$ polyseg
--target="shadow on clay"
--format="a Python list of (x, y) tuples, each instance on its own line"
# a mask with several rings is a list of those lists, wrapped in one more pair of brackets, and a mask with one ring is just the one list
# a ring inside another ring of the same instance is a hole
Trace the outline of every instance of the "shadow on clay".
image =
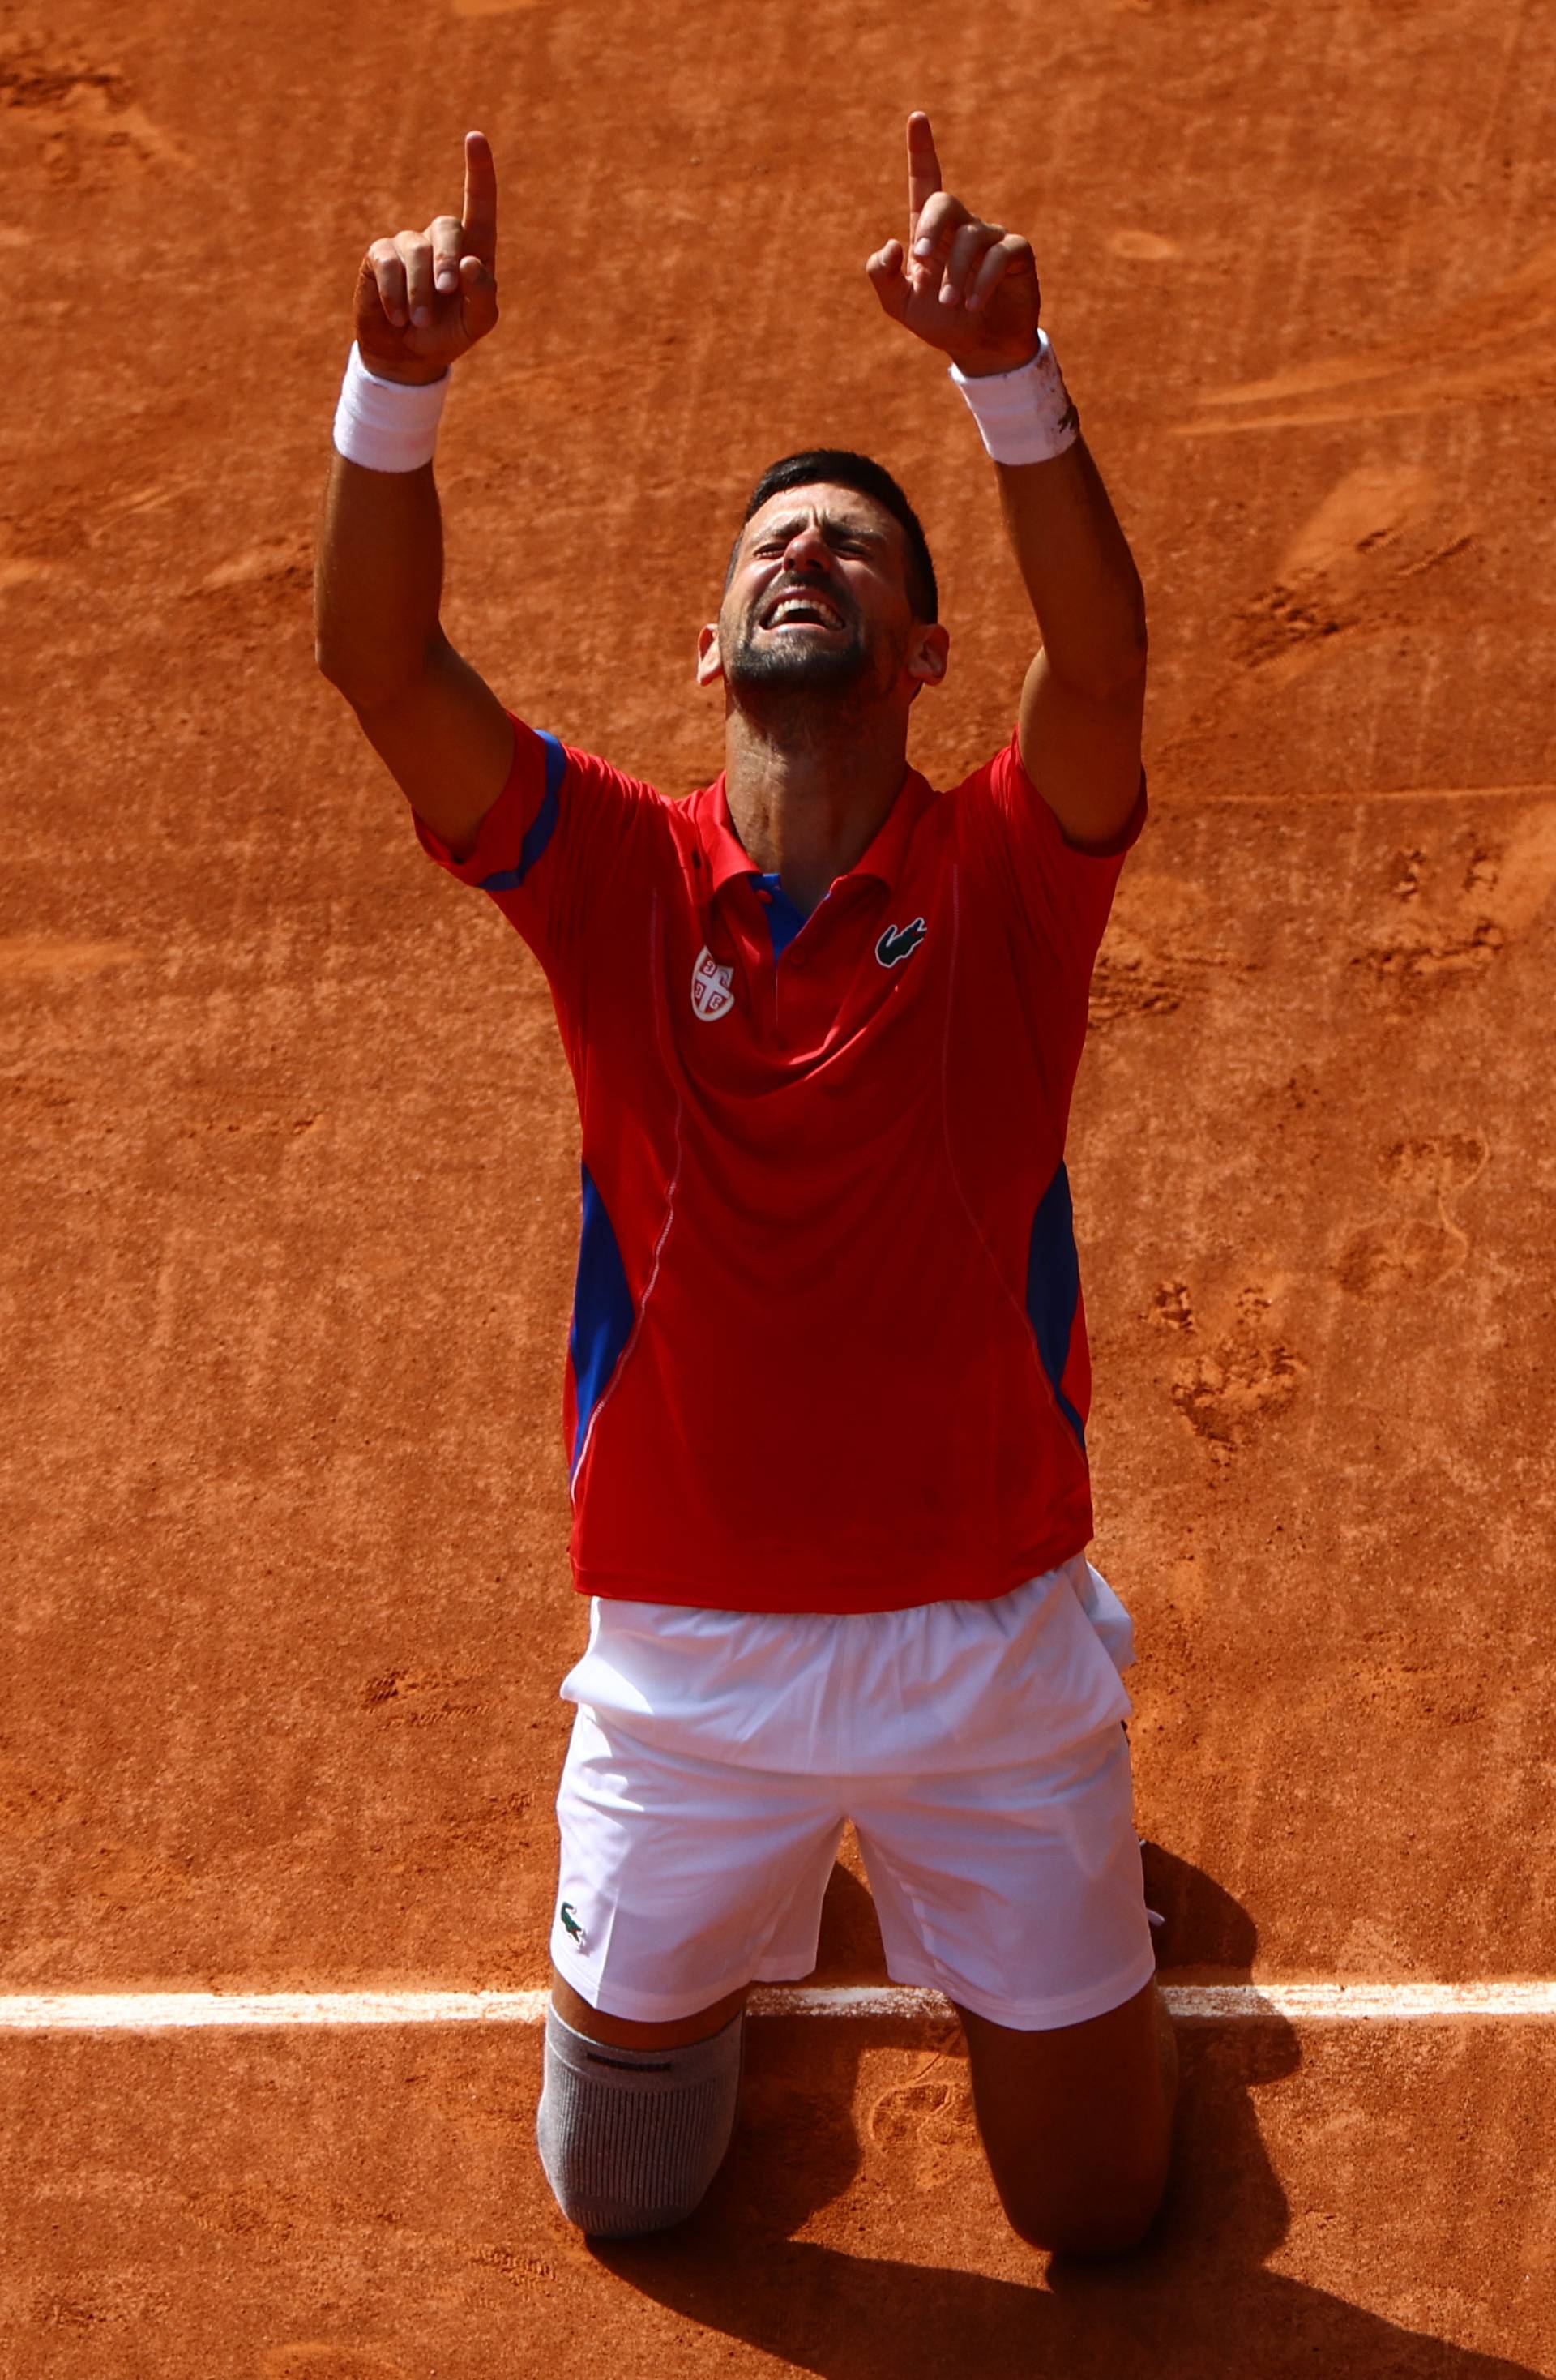
[[(791, 2237), (817, 2209), (838, 2198), (859, 2174), (863, 2155), (850, 2118), (860, 2058), (866, 2046), (923, 2046), (924, 2067), (867, 2110), (867, 2129), (907, 2160), (904, 2180), (932, 2186), (936, 2155), (959, 2160), (971, 2146), (959, 2028), (949, 2020), (943, 2039), (893, 2022), (828, 2024), (766, 2019), (750, 2025), (742, 2123), (727, 2163), (697, 2216), (655, 2243), (591, 2242), (597, 2262), (646, 2298), (823, 2380), (944, 2380), (973, 2372), (999, 2380), (1296, 2380), (1323, 2371), (1356, 2380), (1538, 2380), (1530, 2368), (1402, 2328), (1339, 2297), (1265, 2268), (1288, 2231), (1289, 2206), (1263, 2147), (1252, 2093), (1297, 2070), (1301, 2055), (1294, 2028), (1273, 2016), (1255, 2023), (1180, 2026), (1183, 2080), (1176, 2174), (1152, 2240), (1134, 2255), (1102, 2266), (1050, 2262), (1043, 2288), (956, 2270), (858, 2255)], [(1164, 1964), (1224, 1982), (1248, 1981), (1257, 1937), (1248, 1914), (1202, 1872), (1148, 1845), (1148, 1892), (1167, 1919)], [(874, 1924), (863, 1888), (840, 1868), (829, 1892), (822, 1970), (842, 1937), (851, 1953)]]

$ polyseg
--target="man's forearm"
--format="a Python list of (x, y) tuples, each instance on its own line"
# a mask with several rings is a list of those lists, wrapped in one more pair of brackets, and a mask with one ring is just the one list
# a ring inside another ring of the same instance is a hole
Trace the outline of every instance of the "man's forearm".
[(1049, 668), (1078, 692), (1104, 699), (1140, 678), (1146, 663), (1146, 618), (1142, 583), (1099, 472), (1081, 438), (1046, 462), (1014, 467), (996, 464), (1002, 509), (1013, 550), (1033, 607)]
[(405, 473), (371, 470), (348, 462), (338, 453), (332, 456), (315, 573), (316, 654), (320, 670), (359, 710), (368, 710), (397, 695), (419, 673), (438, 636), (443, 561), (440, 509), (431, 465)]
[[(910, 215), (908, 241), (887, 240), (865, 268), (887, 314), (948, 357), (996, 465), (1007, 527), (1040, 627), (1048, 674), (1082, 698), (1108, 705), (1116, 693), (1139, 689), (1143, 677), (1146, 635), (1143, 593), (1131, 555), (1095, 466), (1074, 431), (1074, 415), (1040, 324), (1040, 292), (1032, 249), (1026, 239), (978, 216), (945, 189), (929, 120), (916, 112), (908, 127)], [(1002, 450), (1022, 459), (999, 463)]]

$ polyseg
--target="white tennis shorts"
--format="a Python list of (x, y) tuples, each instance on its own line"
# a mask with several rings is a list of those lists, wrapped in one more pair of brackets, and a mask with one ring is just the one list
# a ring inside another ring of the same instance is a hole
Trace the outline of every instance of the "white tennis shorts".
[(559, 1971), (591, 2006), (631, 2020), (668, 2021), (695, 2012), (747, 1983), (801, 1979), (815, 1966), (822, 1900), (846, 1820), (857, 1829), (893, 1981), (930, 1986), (999, 2024), (1032, 2031), (1077, 2023), (1123, 2003), (1147, 1984), (1154, 1966), (1134, 1822), (1122, 1670), (1133, 1658), (1129, 1616), (1102, 1576), (1080, 1557), (994, 1601), (943, 1601), (887, 1613), (766, 1615), (596, 1598), (586, 1650), (560, 1690), (578, 1706), (560, 1790), (561, 1872), (550, 1949)]

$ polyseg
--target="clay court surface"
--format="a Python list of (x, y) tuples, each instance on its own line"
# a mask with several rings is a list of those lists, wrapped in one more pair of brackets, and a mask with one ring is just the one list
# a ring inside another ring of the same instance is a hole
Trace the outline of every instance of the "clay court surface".
[[(1166, 1981), (1260, 1986), (1261, 2010), (1187, 2024), (1182, 2169), (1156, 2244), (1109, 2274), (1052, 2273), (1004, 2228), (975, 2142), (955, 2027), (935, 2010), (754, 2019), (743, 2131), (704, 2214), (660, 2247), (589, 2252), (555, 2215), (532, 2153), (540, 2037), (530, 2023), (0, 2032), (0, 2370), (27, 2380), (481, 2380), (545, 2374), (1012, 2380), (1488, 2380), (1556, 2367), (1556, 2021), (1550, 2015), (1283, 2015), (1285, 1985), (1459, 1986), (1556, 1978), (1551, 1624), (1551, 911), (1550, 427), (1556, 385), (1556, 41), (1536, 0), (1079, 0), (1070, 8), (516, 5), (115, 9), (65, 0), (0, 35), (0, 234), (11, 321), (0, 571), (6, 686), (4, 912), (8, 1644), (0, 1687), (2, 2017), (28, 1995), (536, 1990), (544, 1983), (563, 1674), (585, 1617), (568, 1585), (558, 1408), (577, 1215), (576, 1126), (543, 981), (513, 935), (420, 859), (397, 795), (311, 665), (308, 561), (356, 261), (368, 239), (456, 203), (459, 135), (482, 124), (503, 175), (502, 327), (459, 375), (441, 446), (452, 634), (515, 709), (676, 791), (716, 772), (719, 719), (689, 674), (743, 491), (772, 455), (814, 442), (872, 448), (919, 502), (941, 566), (952, 676), (923, 706), (915, 759), (948, 783), (1005, 740), (1031, 637), (981, 452), (934, 362), (879, 319), (862, 261), (901, 221), (901, 118), (930, 109), (953, 188), (1035, 238), (1049, 323), (1145, 573), (1152, 612), (1152, 814), (1104, 945), (1069, 1148), (1095, 1359), (1096, 1560), (1136, 1610), (1139, 1810), (1164, 1910)], [(818, 1986), (884, 1981), (869, 1900), (847, 1863), (834, 1880)]]

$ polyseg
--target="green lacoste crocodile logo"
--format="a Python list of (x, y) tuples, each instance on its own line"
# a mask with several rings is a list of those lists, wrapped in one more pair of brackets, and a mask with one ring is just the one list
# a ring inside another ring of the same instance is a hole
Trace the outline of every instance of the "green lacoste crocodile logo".
[(560, 1908), (559, 1914), (561, 1925), (571, 1938), (582, 1949), (585, 1945), (584, 1930), (572, 1904), (564, 1901)]
[(889, 968), (910, 956), (924, 938), (927, 930), (924, 918), (921, 916), (903, 928), (890, 926), (880, 937), (875, 946), (875, 955), (882, 965)]

